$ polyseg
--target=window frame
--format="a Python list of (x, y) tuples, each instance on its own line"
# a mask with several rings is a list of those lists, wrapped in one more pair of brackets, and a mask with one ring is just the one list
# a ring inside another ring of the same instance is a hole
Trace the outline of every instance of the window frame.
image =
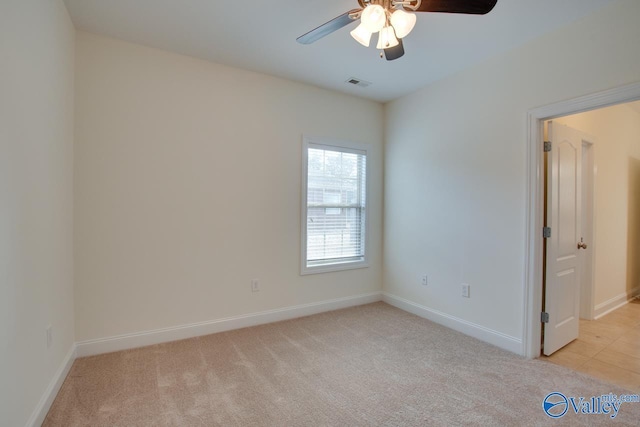
[[(302, 149), (301, 210), (301, 250), (300, 275), (306, 275), (348, 270), (365, 268), (369, 267), (369, 203), (370, 175), (369, 171), (370, 159), (370, 145), (348, 141), (308, 136), (303, 136)], [(307, 266), (307, 241), (308, 167), (308, 148), (317, 148), (364, 155), (366, 159), (365, 168), (365, 185), (364, 222), (363, 233), (364, 243), (363, 247), (364, 253), (362, 259), (356, 260), (335, 262), (311, 266)]]

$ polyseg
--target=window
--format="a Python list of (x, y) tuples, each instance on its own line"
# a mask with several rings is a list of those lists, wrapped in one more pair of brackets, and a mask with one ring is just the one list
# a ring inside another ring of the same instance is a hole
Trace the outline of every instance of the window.
[(366, 267), (366, 171), (367, 151), (366, 146), (352, 143), (321, 140), (305, 137), (303, 146), (302, 231), (302, 259), (301, 274), (307, 274), (347, 269)]

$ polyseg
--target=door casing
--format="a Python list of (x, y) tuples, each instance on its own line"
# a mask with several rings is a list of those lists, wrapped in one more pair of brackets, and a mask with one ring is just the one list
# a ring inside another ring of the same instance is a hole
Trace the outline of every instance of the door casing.
[(628, 102), (640, 100), (640, 82), (569, 100), (547, 105), (533, 109), (528, 112), (527, 174), (527, 236), (525, 244), (525, 271), (523, 295), (523, 312), (522, 355), (529, 358), (535, 358), (540, 356), (541, 327), (540, 317), (542, 302), (543, 270), (542, 272), (543, 242), (542, 231), (544, 216), (544, 186), (543, 127), (544, 121), (568, 115)]
[(594, 296), (595, 292), (594, 285), (595, 250), (596, 246), (595, 236), (596, 236), (595, 230), (596, 178), (597, 174), (594, 156), (595, 150), (595, 141), (592, 137), (591, 142), (583, 141), (582, 146), (582, 235), (589, 246), (587, 251), (581, 253), (581, 275), (580, 318), (588, 320), (594, 320)]

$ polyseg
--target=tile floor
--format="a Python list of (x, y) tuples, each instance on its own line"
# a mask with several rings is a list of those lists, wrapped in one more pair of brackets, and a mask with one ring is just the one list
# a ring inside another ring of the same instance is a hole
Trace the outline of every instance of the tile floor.
[(548, 357), (542, 355), (541, 359), (579, 371), (628, 389), (636, 393), (640, 393), (640, 299), (637, 298), (619, 309), (595, 321), (580, 320), (580, 329), (579, 338)]

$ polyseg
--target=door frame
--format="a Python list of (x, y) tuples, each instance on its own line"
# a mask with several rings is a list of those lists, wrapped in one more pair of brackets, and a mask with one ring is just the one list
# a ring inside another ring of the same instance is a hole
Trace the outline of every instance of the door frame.
[(594, 305), (595, 283), (594, 279), (595, 265), (596, 229), (595, 231), (596, 205), (596, 180), (597, 176), (596, 165), (594, 156), (596, 140), (592, 138), (588, 141), (582, 141), (582, 207), (581, 211), (583, 216), (582, 221), (582, 235), (588, 243), (590, 249), (581, 253), (580, 284), (580, 318), (590, 320), (594, 320)]
[(529, 110), (527, 116), (528, 131), (527, 142), (527, 198), (526, 221), (527, 225), (525, 245), (525, 273), (523, 291), (523, 312), (522, 355), (529, 358), (540, 357), (541, 329), (540, 315), (542, 307), (542, 295), (543, 273), (542, 268), (543, 242), (542, 231), (543, 225), (544, 193), (543, 125), (546, 120), (628, 102), (640, 100), (640, 82), (572, 99), (551, 104)]

